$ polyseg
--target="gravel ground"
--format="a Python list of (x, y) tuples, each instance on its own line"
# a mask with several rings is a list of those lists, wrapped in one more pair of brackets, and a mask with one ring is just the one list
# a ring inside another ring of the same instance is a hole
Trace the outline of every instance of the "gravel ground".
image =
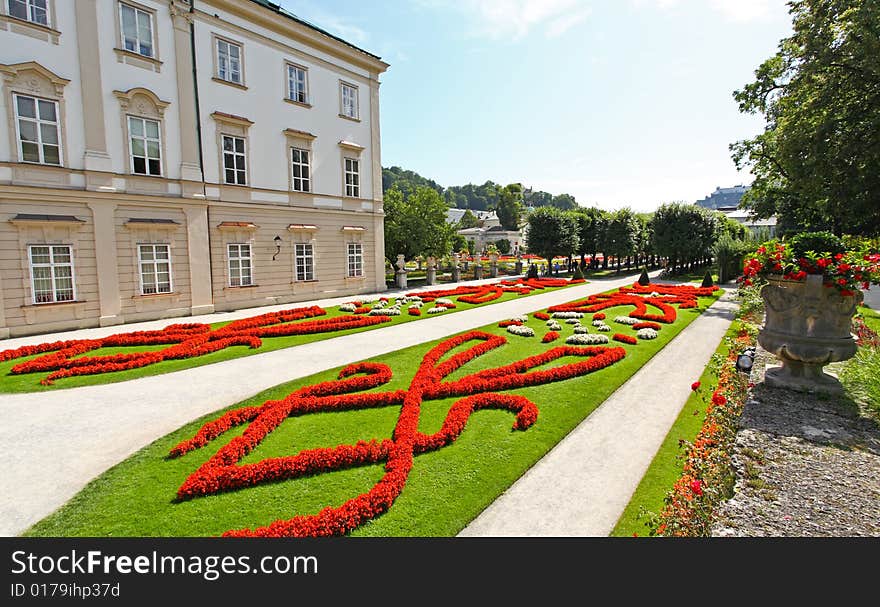
[(858, 404), (845, 397), (820, 397), (771, 388), (761, 383), (765, 365), (776, 363), (772, 356), (760, 349), (751, 380), (757, 383), (741, 419), (733, 458), (736, 471), (735, 495), (718, 510), (718, 521), (711, 532), (715, 536), (880, 536), (880, 424), (862, 410)]

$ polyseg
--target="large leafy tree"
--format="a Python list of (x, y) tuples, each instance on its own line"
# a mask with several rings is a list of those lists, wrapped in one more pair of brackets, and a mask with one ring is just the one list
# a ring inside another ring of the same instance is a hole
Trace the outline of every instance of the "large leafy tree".
[(549, 205), (562, 210), (573, 210), (579, 208), (575, 198), (572, 195), (565, 193), (554, 196)]
[(495, 209), (502, 228), (509, 231), (515, 231), (519, 229), (519, 221), (522, 210), (523, 191), (521, 184), (510, 184), (498, 190), (498, 201)]
[(527, 247), (529, 252), (545, 258), (552, 264), (552, 259), (557, 256), (567, 256), (578, 249), (578, 227), (577, 222), (573, 214), (563, 212), (553, 207), (541, 207), (532, 212), (528, 219)]
[(598, 252), (602, 249), (603, 236), (607, 221), (607, 214), (597, 207), (580, 207), (573, 212), (578, 225), (579, 246), (577, 252), (581, 257), (581, 261), (584, 261), (585, 256), (590, 256), (592, 260), (596, 259)]
[(709, 257), (713, 246), (722, 232), (719, 222), (714, 212), (692, 204), (677, 202), (661, 205), (655, 213), (650, 224), (653, 252), (668, 259), (670, 268), (674, 269), (686, 263), (691, 263)]
[(635, 213), (630, 208), (623, 208), (610, 215), (604, 235), (604, 241), (603, 252), (607, 255), (614, 255), (617, 260), (617, 270), (619, 273), (621, 266), (621, 258), (627, 257), (637, 254), (639, 236), (641, 225)]
[(399, 189), (394, 187), (386, 192), (384, 202), (385, 218), (384, 225), (386, 258), (394, 262), (398, 254), (403, 254), (406, 259), (412, 259), (419, 255), (429, 255), (442, 256), (450, 253), (455, 233), (454, 227), (446, 223), (447, 206), (438, 192), (432, 188), (418, 185), (409, 196), (405, 197)]
[(464, 213), (458, 223), (458, 229), (466, 229), (470, 228), (479, 227), (479, 221), (472, 211), (468, 209)]
[(793, 20), (794, 35), (781, 41), (778, 52), (756, 70), (756, 80), (734, 94), (742, 113), (763, 114), (767, 121), (764, 132), (755, 137), (730, 146), (738, 168), (749, 167), (756, 178), (744, 201), (759, 217), (780, 216), (780, 228), (830, 228), (837, 233), (880, 234), (880, 62), (880, 3), (875, 0), (792, 0), (788, 2)]

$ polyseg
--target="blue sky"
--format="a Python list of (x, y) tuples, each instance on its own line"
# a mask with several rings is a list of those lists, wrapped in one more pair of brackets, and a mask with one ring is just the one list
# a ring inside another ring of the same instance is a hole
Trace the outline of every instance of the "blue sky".
[(750, 174), (736, 172), (727, 145), (761, 131), (762, 120), (739, 113), (731, 93), (751, 80), (756, 67), (775, 52), (780, 39), (790, 34), (790, 21), (784, 0), (413, 0), (409, 1), (283, 0), (282, 4), (293, 13), (376, 54), (392, 65), (382, 78), (381, 99), (382, 164), (409, 168), (446, 186), (492, 180), (503, 184), (517, 182), (556, 194), (568, 191), (582, 204), (595, 204), (607, 210), (628, 206), (641, 211), (651, 210), (664, 201), (700, 199), (717, 187), (751, 182)]

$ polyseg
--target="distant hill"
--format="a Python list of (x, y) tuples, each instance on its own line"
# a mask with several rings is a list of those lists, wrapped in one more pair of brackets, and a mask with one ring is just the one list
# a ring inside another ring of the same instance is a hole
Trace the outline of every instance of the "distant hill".
[[(486, 211), (495, 209), (498, 199), (498, 193), (504, 186), (490, 180), (481, 185), (469, 184), (445, 188), (433, 180), (422, 176), (416, 172), (395, 166), (388, 168), (383, 167), (383, 193), (396, 185), (406, 196), (418, 186), (426, 186), (435, 190), (443, 196), (448, 206), (452, 208), (467, 209), (474, 211)], [(574, 197), (568, 194), (556, 195), (526, 187), (523, 193), (523, 204), (527, 207), (553, 206), (565, 210), (577, 208), (578, 204)]]
[(724, 207), (734, 208), (738, 207), (743, 196), (748, 190), (750, 186), (737, 185), (732, 187), (726, 188), (716, 187), (715, 191), (705, 198), (696, 202), (696, 205), (709, 209), (716, 209)]

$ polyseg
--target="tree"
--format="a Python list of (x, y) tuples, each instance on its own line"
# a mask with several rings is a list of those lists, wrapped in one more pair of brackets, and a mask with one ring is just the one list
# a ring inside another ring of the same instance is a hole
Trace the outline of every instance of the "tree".
[(760, 217), (779, 216), (780, 224), (809, 229), (830, 228), (836, 233), (880, 234), (880, 127), (880, 2), (856, 0), (790, 0), (789, 5), (793, 21), (794, 35), (781, 41), (778, 52), (755, 71), (756, 80), (733, 94), (742, 113), (762, 114), (767, 122), (763, 133), (730, 146), (738, 168), (749, 167), (756, 178), (742, 202)]
[(536, 208), (550, 205), (553, 197), (550, 193), (543, 191), (536, 191), (532, 190), (524, 193), (523, 203), (527, 206)]
[(735, 240), (744, 240), (746, 236), (746, 229), (744, 225), (721, 212), (716, 212), (716, 217), (719, 224), (720, 236), (726, 235)]
[(669, 268), (673, 271), (685, 263), (690, 264), (709, 257), (721, 231), (714, 212), (692, 204), (677, 202), (662, 205), (655, 213), (651, 221), (653, 251), (657, 254), (669, 258)]
[(510, 184), (499, 190), (496, 211), (501, 226), (504, 230), (511, 231), (517, 231), (519, 228), (519, 220), (522, 209), (522, 197), (523, 199), (522, 186), (519, 184)]
[(628, 208), (624, 208), (617, 211), (610, 216), (605, 234), (605, 243), (604, 252), (615, 256), (617, 260), (617, 271), (619, 274), (621, 267), (621, 258), (636, 255), (640, 224), (634, 212)]
[(552, 268), (552, 259), (557, 256), (567, 256), (578, 249), (578, 229), (577, 222), (572, 214), (565, 213), (553, 207), (541, 207), (529, 214), (528, 223), (527, 247), (529, 252), (540, 256), (546, 259)]
[(444, 188), (434, 181), (426, 178), (413, 171), (403, 169), (397, 166), (389, 168), (383, 168), (382, 174), (383, 192), (387, 192), (395, 186), (403, 193), (405, 198), (409, 196), (419, 186), (424, 186), (428, 187), (443, 195)]
[(579, 207), (574, 197), (569, 194), (560, 194), (552, 198), (550, 205), (561, 210), (573, 210)]
[(418, 254), (442, 256), (450, 252), (455, 233), (454, 228), (446, 222), (447, 207), (439, 193), (430, 187), (419, 186), (406, 198), (398, 188), (394, 187), (386, 193), (384, 203), (385, 215), (385, 253), (388, 260), (395, 262), (397, 254), (403, 254), (406, 259), (414, 259)]
[(580, 207), (573, 212), (578, 225), (579, 246), (577, 252), (581, 257), (582, 264), (585, 260), (585, 257), (590, 255), (592, 264), (601, 248), (602, 239), (606, 221), (606, 213), (596, 207)]
[(458, 229), (463, 229), (474, 228), (479, 226), (479, 221), (475, 215), (468, 209), (464, 213), (459, 221), (458, 225)]
[(505, 239), (500, 239), (495, 242), (495, 244), (500, 254), (505, 255), (509, 254), (511, 250), (511, 244), (509, 240)]

